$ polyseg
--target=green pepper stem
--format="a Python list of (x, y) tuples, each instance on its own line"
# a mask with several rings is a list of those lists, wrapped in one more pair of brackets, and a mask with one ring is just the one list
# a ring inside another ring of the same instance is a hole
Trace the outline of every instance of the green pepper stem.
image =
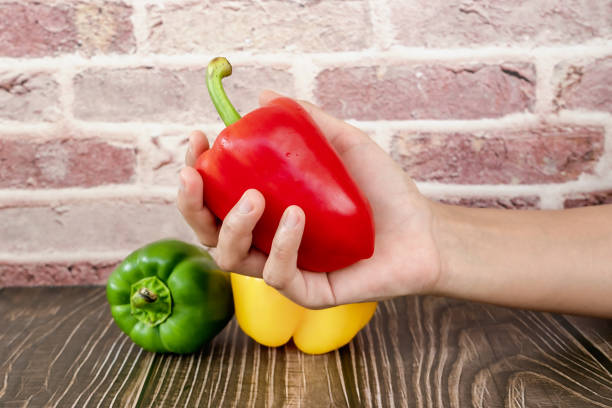
[(238, 121), (241, 117), (229, 100), (222, 85), (222, 79), (227, 76), (231, 75), (232, 71), (232, 66), (226, 58), (222, 57), (216, 57), (208, 64), (206, 81), (209, 94), (214, 105), (219, 115), (225, 124), (227, 126), (228, 126)]
[(130, 290), (131, 297), (130, 300), (130, 309), (133, 316), (140, 321), (151, 326), (155, 326), (166, 320), (172, 313), (172, 299), (170, 291), (166, 285), (156, 276), (148, 276), (132, 284)]
[(156, 301), (158, 297), (154, 292), (145, 287), (142, 287), (136, 292), (132, 298), (132, 304), (135, 308), (139, 308), (145, 305), (150, 304)]

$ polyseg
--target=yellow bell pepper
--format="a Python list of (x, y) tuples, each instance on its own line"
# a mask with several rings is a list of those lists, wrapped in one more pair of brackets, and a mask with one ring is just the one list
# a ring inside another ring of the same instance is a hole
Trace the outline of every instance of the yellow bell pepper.
[(271, 347), (281, 346), (292, 338), (298, 349), (309, 354), (321, 354), (340, 348), (349, 342), (371, 319), (376, 309), (377, 302), (348, 304), (325, 309), (315, 310), (305, 308), (293, 302), (282, 295), (275, 289), (269, 286), (262, 279), (231, 273), (231, 281), (234, 298), (236, 318), (243, 331), (260, 344)]

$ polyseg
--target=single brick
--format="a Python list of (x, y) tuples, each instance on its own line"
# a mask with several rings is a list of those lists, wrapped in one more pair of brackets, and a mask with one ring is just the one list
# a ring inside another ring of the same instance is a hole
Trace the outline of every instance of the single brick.
[[(205, 121), (220, 121), (206, 89), (205, 78), (205, 68), (195, 70), (191, 69), (173, 70), (149, 67), (140, 68), (102, 69), (89, 69), (76, 75), (74, 80), (75, 94), (75, 116), (80, 119), (118, 122), (139, 121), (198, 123)], [(289, 94), (293, 94), (293, 79), (286, 69), (279, 69), (263, 67), (235, 66), (233, 75), (224, 81), (228, 95), (240, 112), (244, 113), (258, 107), (258, 94), (264, 86)]]
[(58, 84), (50, 74), (41, 72), (29, 73), (19, 73), (12, 71), (0, 71), (0, 119), (30, 122), (46, 122), (56, 120), (60, 115), (59, 92), (59, 88)]
[(105, 284), (110, 274), (119, 263), (120, 261), (111, 261), (95, 262), (83, 261), (81, 262), (41, 263), (0, 263), (0, 287), (23, 286), (88, 285), (101, 285)]
[(136, 46), (136, 41), (133, 33), (132, 16), (132, 6), (120, 1), (104, 1), (101, 5), (99, 1), (89, 2), (78, 2), (74, 8), (74, 18), (79, 44), (79, 50), (87, 54), (134, 53)]
[(491, 1), (441, 0), (419, 0), (407, 2), (403, 0), (390, 0), (391, 18), (396, 34), (396, 44), (411, 46), (447, 48), (480, 45), (520, 45), (531, 46), (580, 43), (595, 38), (612, 38), (612, 3), (608, 1), (593, 2), (588, 0), (532, 1), (499, 0)]
[(36, 57), (76, 51), (78, 42), (73, 16), (73, 9), (67, 4), (48, 5), (34, 2), (11, 2), (0, 4), (0, 49), (0, 55), (7, 57)]
[(11, 57), (40, 57), (68, 53), (79, 52), (89, 55), (104, 53), (124, 53), (133, 51), (135, 44), (131, 19), (132, 7), (120, 1), (88, 2), (59, 2), (49, 5), (34, 1), (26, 2), (8, 2), (0, 4), (0, 56)]
[(612, 189), (608, 190), (604, 190), (592, 192), (584, 193), (577, 193), (566, 196), (564, 203), (564, 208), (572, 208), (596, 205), (612, 204)]
[(82, 251), (122, 251), (135, 249), (157, 239), (172, 237), (189, 241), (194, 241), (192, 232), (180, 214), (174, 202), (110, 199), (93, 199), (70, 203), (59, 203), (46, 205), (21, 203), (2, 207), (0, 204), (0, 223), (2, 230), (0, 237), (0, 246), (3, 252), (20, 254), (54, 252), (70, 252), (77, 248)]
[(462, 184), (520, 184), (559, 183), (577, 179), (582, 174), (592, 172), (603, 151), (604, 129), (600, 127), (558, 126), (542, 126), (521, 131), (517, 130), (497, 130), (474, 133), (424, 133), (412, 134), (407, 132), (395, 134), (392, 141), (392, 156), (410, 176), (417, 180)]
[(577, 64), (561, 63), (556, 68), (556, 75), (559, 79), (556, 85), (556, 90), (555, 104), (558, 108), (573, 109), (578, 109), (607, 112), (612, 113), (612, 82), (610, 79), (612, 76), (612, 56), (593, 61), (584, 65)]
[(136, 164), (136, 155), (135, 148), (129, 147), (117, 146), (104, 141), (93, 139), (65, 139), (41, 142), (37, 142), (24, 139), (0, 139), (0, 188), (52, 188), (75, 187), (90, 187), (106, 184), (127, 183), (133, 180)]
[(540, 200), (538, 196), (521, 196), (506, 198), (508, 197), (486, 197), (457, 197), (445, 198), (438, 201), (448, 204), (467, 207), (484, 208), (518, 209), (538, 209)]
[(337, 116), (365, 120), (438, 119), (472, 119), (498, 117), (515, 112), (530, 111), (535, 101), (535, 70), (533, 65), (525, 63), (508, 64), (498, 65), (477, 65), (456, 67), (438, 65), (425, 65), (421, 66), (401, 65), (366, 67), (332, 68), (324, 70), (317, 76), (315, 95), (319, 103), (324, 109)]
[(247, 0), (229, 2), (208, 2), (194, 1), (178, 4), (151, 5), (147, 7), (147, 15), (150, 48), (153, 52), (165, 54), (188, 53), (192, 52), (205, 53), (226, 53), (232, 51), (264, 51), (315, 52), (357, 50), (368, 48), (372, 41), (372, 29), (367, 0), (297, 1), (275, 1), (255, 2)]

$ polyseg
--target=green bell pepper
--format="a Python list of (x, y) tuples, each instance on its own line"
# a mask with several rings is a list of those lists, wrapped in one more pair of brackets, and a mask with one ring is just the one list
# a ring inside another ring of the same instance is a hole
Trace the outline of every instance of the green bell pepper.
[(146, 350), (156, 352), (189, 353), (196, 351), (220, 332), (227, 324), (232, 317), (234, 312), (231, 286), (229, 274), (219, 269), (210, 256), (204, 249), (176, 240), (162, 240), (147, 245), (133, 252), (112, 272), (107, 283), (106, 292), (112, 315), (119, 328), (127, 334), (135, 343)]

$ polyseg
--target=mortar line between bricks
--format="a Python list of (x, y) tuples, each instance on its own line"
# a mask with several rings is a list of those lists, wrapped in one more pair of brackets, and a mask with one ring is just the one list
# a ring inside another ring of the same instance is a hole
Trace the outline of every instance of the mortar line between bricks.
[[(469, 120), (403, 120), (369, 121), (346, 120), (352, 125), (365, 131), (403, 131), (453, 133), (499, 130), (527, 130), (531, 128), (542, 126), (600, 126), (607, 130), (612, 130), (612, 115), (604, 112), (563, 111), (558, 114), (552, 113), (545, 114), (527, 113), (517, 113), (498, 118), (492, 118)], [(487, 137), (486, 133), (483, 137)]]
[(131, 0), (133, 11), (131, 18), (136, 46), (136, 54), (143, 56), (147, 54), (149, 48), (148, 45), (148, 37), (146, 9), (146, 1), (140, 0)]
[(609, 180), (612, 182), (612, 118), (608, 126), (605, 130), (604, 139), (604, 150), (601, 159), (596, 168), (599, 172), (601, 174), (607, 175)]
[(28, 134), (36, 134), (34, 135), (49, 133), (53, 132), (57, 132), (58, 128), (58, 123), (27, 123), (15, 121), (6, 121), (0, 121), (0, 132), (5, 133)]
[[(431, 48), (408, 47), (394, 46), (390, 49), (380, 51), (371, 49), (320, 53), (277, 53), (229, 52), (224, 55), (235, 64), (264, 65), (275, 63), (291, 63), (298, 58), (310, 58), (319, 65), (347, 66), (361, 63), (372, 65), (379, 64), (382, 60), (386, 63), (403, 62), (488, 62), (502, 59), (519, 60), (532, 60), (539, 57), (546, 57), (561, 60), (573, 60), (577, 54), (582, 58), (595, 58), (610, 55), (612, 41), (597, 40), (593, 43), (554, 47), (550, 46), (534, 47), (492, 47), (435, 49)], [(4, 66), (13, 70), (39, 70), (44, 65), (46, 70), (60, 68), (66, 64), (84, 68), (95, 67), (99, 68), (112, 67), (120, 68), (147, 65), (153, 65), (161, 67), (203, 67), (218, 54), (191, 53), (174, 55), (164, 54), (129, 54), (99, 55), (87, 58), (76, 54), (37, 58), (0, 58), (0, 67)]]
[(294, 61), (291, 69), (294, 75), (294, 84), (296, 93), (296, 97), (313, 102), (315, 101), (314, 93), (315, 89), (315, 81), (316, 75), (320, 68), (316, 66), (313, 62), (306, 58), (299, 58)]
[[(184, 124), (169, 122), (165, 123), (145, 122), (90, 122), (76, 119), (73, 119), (62, 122), (66, 125), (70, 126), (77, 131), (75, 135), (70, 136), (75, 138), (84, 137), (88, 138), (92, 135), (80, 135), (78, 131), (100, 134), (104, 134), (111, 137), (113, 133), (118, 136), (117, 141), (129, 142), (133, 141), (131, 136), (125, 137), (126, 134), (141, 133), (175, 133), (188, 132), (196, 128), (219, 132), (223, 127), (222, 122), (208, 123)], [(27, 123), (15, 121), (0, 121), (0, 133), (9, 134), (24, 134), (42, 136), (47, 134), (56, 136), (61, 123)]]
[(534, 62), (536, 74), (535, 101), (534, 108), (534, 112), (546, 114), (553, 111), (554, 89), (555, 84), (553, 84), (554, 72), (554, 67), (559, 61), (548, 57), (539, 57), (541, 56), (535, 58)]
[(348, 119), (347, 122), (352, 125), (363, 130), (390, 130), (443, 131), (456, 132), (473, 130), (483, 130), (502, 129), (533, 126), (538, 124), (542, 117), (532, 113), (516, 113), (497, 118), (488, 118), (468, 120), (388, 120), (372, 121)]
[(56, 75), (59, 86), (59, 102), (62, 113), (61, 121), (68, 124), (74, 121), (74, 94), (73, 79), (76, 72), (73, 66), (65, 66), (60, 69)]
[(368, 0), (370, 18), (372, 26), (374, 42), (373, 46), (378, 49), (383, 50), (388, 50), (392, 46), (395, 36), (395, 27), (391, 22), (391, 8), (390, 8), (387, 0)]
[(376, 128), (371, 130), (369, 135), (371, 139), (375, 141), (378, 145), (382, 149), (389, 154), (390, 149), (394, 133), (394, 132), (389, 129)]
[(134, 145), (137, 152), (136, 157), (136, 161), (134, 173), (134, 177), (136, 185), (140, 186), (146, 184), (146, 177), (148, 172), (145, 170), (146, 166), (146, 162), (148, 158), (147, 149), (147, 142), (149, 138), (146, 132), (141, 131), (137, 133), (130, 132), (134, 138)]
[(175, 201), (178, 187), (161, 187), (153, 185), (138, 184), (116, 185), (88, 188), (44, 189), (26, 190), (4, 189), (0, 189), (0, 208), (13, 205), (24, 206), (41, 204), (56, 203), (59, 205), (70, 202), (93, 201), (100, 199), (114, 199), (118, 201), (139, 201), (143, 202), (166, 201), (170, 203)]
[[(364, 120), (344, 119), (350, 124), (364, 130), (402, 130), (454, 132), (466, 131), (516, 129), (527, 129), (541, 123), (546, 124), (595, 126), (611, 126), (612, 115), (604, 112), (564, 111), (557, 113), (540, 114), (532, 113), (516, 113), (497, 118), (491, 118), (460, 120), (376, 120), (370, 121)], [(74, 119), (69, 124), (77, 130), (124, 134), (131, 133), (187, 133), (195, 128), (218, 133), (223, 127), (221, 122), (206, 122), (198, 124), (190, 124), (143, 122), (92, 122)], [(0, 133), (10, 133), (21, 134), (33, 132), (40, 134), (57, 132), (57, 124), (31, 124), (12, 121), (0, 122)]]
[(74, 263), (79, 262), (98, 263), (119, 261), (125, 258), (132, 250), (126, 250), (124, 251), (99, 251), (62, 252), (54, 251), (49, 253), (45, 252), (33, 253), (29, 252), (25, 253), (6, 253), (0, 252), (0, 264), (4, 263), (9, 264), (28, 264), (55, 263), (59, 264), (64, 263)]
[(415, 181), (420, 192), (427, 196), (432, 197), (440, 198), (461, 196), (462, 197), (470, 197), (491, 196), (508, 198), (523, 195), (562, 194), (586, 193), (599, 190), (606, 190), (612, 188), (612, 180), (598, 179), (591, 179), (587, 180), (576, 180), (564, 183), (536, 184), (520, 184), (514, 185), (504, 184), (496, 185), (484, 184), (480, 185), (458, 184), (450, 184), (431, 182), (423, 182)]
[[(65, 204), (94, 201), (101, 199), (124, 201), (139, 201), (145, 203), (160, 201), (170, 204), (174, 203), (178, 189), (174, 187), (160, 187), (152, 185), (122, 185), (113, 187), (79, 188), (36, 190), (16, 190), (6, 189), (0, 190), (0, 208), (15, 206), (23, 207), (53, 204), (59, 207)], [(607, 179), (588, 178), (562, 183), (538, 184), (473, 184), (452, 184), (416, 181), (417, 186), (423, 194), (436, 197), (464, 196), (471, 197), (480, 195), (509, 197), (520, 195), (536, 195), (549, 192), (572, 193), (591, 192), (597, 190), (612, 188), (612, 176)], [(57, 211), (62, 212), (61, 207)]]

